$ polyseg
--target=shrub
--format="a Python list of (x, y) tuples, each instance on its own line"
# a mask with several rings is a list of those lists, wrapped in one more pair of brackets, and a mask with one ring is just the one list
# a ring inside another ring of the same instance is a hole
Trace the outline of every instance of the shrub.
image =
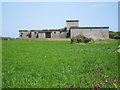
[(109, 38), (116, 39), (120, 39), (120, 32), (117, 32), (109, 31)]
[(58, 29), (61, 31), (66, 31), (66, 27), (62, 28)]
[(77, 35), (79, 36), (76, 36), (72, 38), (71, 39), (71, 43), (87, 43), (93, 39), (89, 38), (88, 38), (82, 35)]
[(14, 40), (16, 38), (6, 37), (0, 37), (2, 40)]

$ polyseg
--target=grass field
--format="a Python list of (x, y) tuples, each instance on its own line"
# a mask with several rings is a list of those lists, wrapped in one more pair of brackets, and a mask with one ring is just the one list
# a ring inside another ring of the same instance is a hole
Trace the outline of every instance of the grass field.
[[(118, 58), (116, 50), (117, 50), (118, 44), (117, 40), (97, 41), (95, 43), (87, 44), (70, 44), (70, 41), (37, 41), (33, 40), (29, 41), (25, 40), (4, 40), (2, 43), (2, 59), (3, 69), (2, 73), (3, 77), (3, 81), (2, 82), (3, 88), (71, 88), (90, 88), (99, 87), (104, 88), (108, 87), (108, 88), (112, 87), (113, 88), (118, 87), (117, 82), (113, 82), (114, 76), (114, 75), (118, 75)], [(105, 80), (109, 80), (108, 82), (106, 81), (105, 83)], [(99, 84), (98, 86), (95, 84)]]

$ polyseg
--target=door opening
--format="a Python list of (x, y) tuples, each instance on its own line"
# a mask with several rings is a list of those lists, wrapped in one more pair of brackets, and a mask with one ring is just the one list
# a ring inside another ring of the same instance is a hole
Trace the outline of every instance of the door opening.
[(46, 32), (46, 38), (51, 38), (51, 32)]

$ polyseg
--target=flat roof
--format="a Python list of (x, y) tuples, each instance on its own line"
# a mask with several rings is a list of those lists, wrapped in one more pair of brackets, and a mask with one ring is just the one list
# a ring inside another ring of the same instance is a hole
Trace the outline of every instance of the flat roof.
[(19, 30), (19, 32), (28, 32), (30, 30)]
[(49, 32), (53, 32), (51, 31), (38, 31), (38, 33), (42, 33)]
[(42, 30), (18, 30), (21, 31), (25, 32), (29, 31), (33, 32), (44, 31), (62, 31), (59, 29), (44, 29)]
[(79, 20), (66, 20), (66, 22), (79, 22)]
[(49, 31), (60, 31), (60, 29), (49, 29)]
[(31, 30), (29, 31), (36, 32), (41, 31), (43, 30)]
[(110, 27), (70, 27), (70, 29), (108, 29)]

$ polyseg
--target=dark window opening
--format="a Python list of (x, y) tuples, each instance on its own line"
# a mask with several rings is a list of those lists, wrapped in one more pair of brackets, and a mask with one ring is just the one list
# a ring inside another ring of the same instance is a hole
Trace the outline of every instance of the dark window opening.
[(19, 36), (22, 37), (22, 35)]
[(25, 35), (28, 37), (29, 37), (29, 35)]
[(37, 33), (36, 31), (35, 34)]
[(29, 38), (31, 38), (31, 32), (29, 35)]
[(56, 32), (53, 33), (56, 34)]
[(51, 38), (51, 32), (46, 32), (46, 38)]
[(38, 37), (38, 33), (36, 37), (37, 39)]
[(70, 38), (70, 30), (67, 34), (66, 38)]

